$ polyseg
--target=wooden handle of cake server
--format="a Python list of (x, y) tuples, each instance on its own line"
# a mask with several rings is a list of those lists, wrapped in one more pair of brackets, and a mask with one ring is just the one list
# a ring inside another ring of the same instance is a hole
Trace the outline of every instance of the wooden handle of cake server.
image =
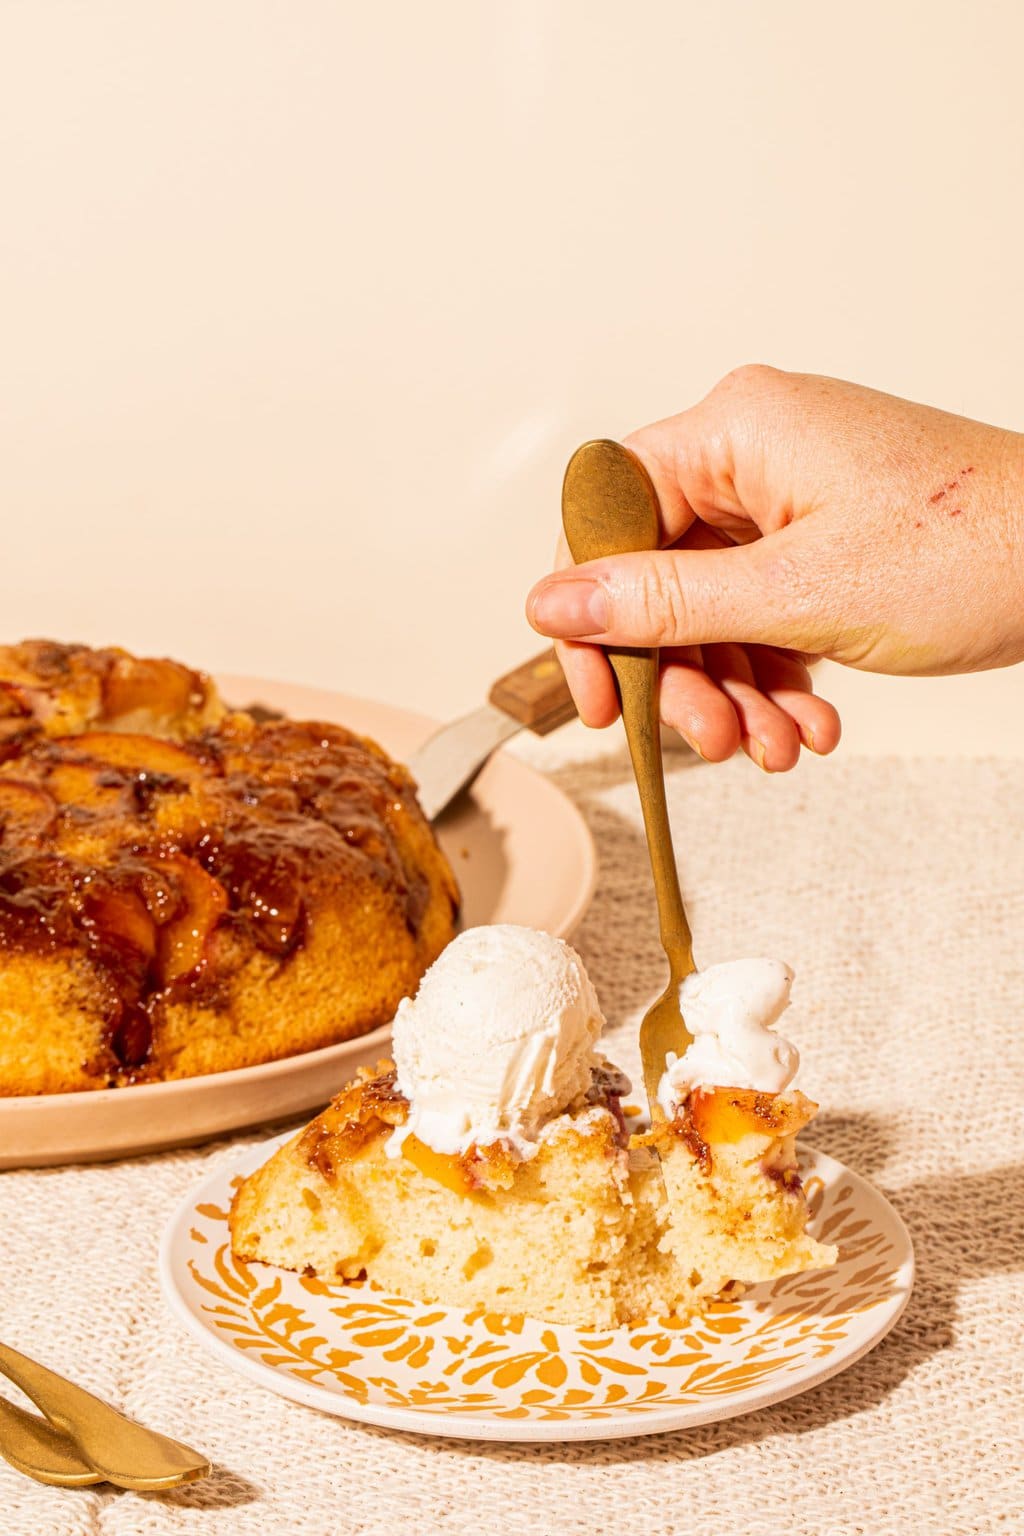
[(558, 726), (574, 718), (577, 711), (554, 649), (549, 649), (498, 679), (490, 690), (488, 701), (539, 735), (545, 735)]

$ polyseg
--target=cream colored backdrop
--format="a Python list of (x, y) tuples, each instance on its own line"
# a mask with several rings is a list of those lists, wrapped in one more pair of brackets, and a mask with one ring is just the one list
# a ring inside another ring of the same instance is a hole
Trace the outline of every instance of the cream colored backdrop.
[[(756, 360), (840, 374), (1007, 424), (1024, 424), (1022, 9), (1011, 0), (699, 3), (695, 0), (468, 0), (369, 5), (339, 0), (3, 0), (0, 4), (0, 494), (3, 509), (2, 634), (47, 633), (173, 653), (204, 665), (308, 680), (446, 714), (470, 706), (492, 677), (536, 644), (522, 617), (522, 595), (549, 560), (563, 463), (576, 442), (682, 408), (734, 363)], [(840, 679), (855, 744), (878, 745), (880, 716), (892, 717), (895, 747), (1003, 745), (1022, 682), (1013, 674), (965, 685)], [(948, 722), (965, 700), (973, 723)]]

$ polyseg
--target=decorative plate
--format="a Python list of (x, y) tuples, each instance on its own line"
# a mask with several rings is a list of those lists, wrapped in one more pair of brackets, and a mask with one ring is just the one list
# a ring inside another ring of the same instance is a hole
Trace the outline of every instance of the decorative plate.
[[(262, 1065), (164, 1083), (65, 1094), (0, 1097), (0, 1169), (109, 1159), (202, 1141), (238, 1128), (294, 1117), (322, 1106), (365, 1062), (373, 1063), (386, 1053), (391, 1030), (386, 1026), (365, 1036)], [(596, 874), (596, 859), (588, 828), (576, 807), (552, 782), (516, 758), (498, 751), (465, 795), (439, 819), (436, 830), (463, 890), (463, 925), (511, 921), (568, 937), (590, 903)], [(298, 718), (338, 721), (379, 741), (395, 758), (406, 759), (436, 726), (424, 716), (359, 698), (255, 678), (218, 677), (224, 698), (236, 703), (262, 702)]]
[(815, 1236), (840, 1245), (835, 1268), (790, 1276), (750, 1289), (741, 1300), (719, 1303), (700, 1319), (657, 1318), (627, 1330), (587, 1330), (477, 1311), (464, 1312), (391, 1295), (367, 1285), (336, 1285), (232, 1257), (226, 1215), (234, 1189), (284, 1138), (257, 1148), (209, 1179), (183, 1203), (165, 1231), (160, 1256), (161, 1283), (172, 1310), (204, 1347), (252, 1382), (329, 1413), (403, 1431), (472, 1439), (553, 1441), (611, 1438), (679, 1429), (752, 1411), (807, 1390), (847, 1367), (876, 1345), (897, 1322), (913, 1286), (913, 1252), (907, 1229), (887, 1201), (865, 1181), (828, 1156), (803, 1149), (804, 1174)]

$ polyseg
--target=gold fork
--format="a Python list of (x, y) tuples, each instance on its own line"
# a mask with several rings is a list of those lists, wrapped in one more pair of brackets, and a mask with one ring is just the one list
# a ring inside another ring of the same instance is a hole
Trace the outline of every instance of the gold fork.
[(104, 1480), (137, 1491), (159, 1491), (206, 1477), (211, 1469), (208, 1459), (190, 1447), (132, 1421), (89, 1392), (6, 1345), (0, 1344), (0, 1371), (43, 1410), (44, 1420), (0, 1398), (0, 1452), (13, 1466), (42, 1482), (63, 1486), (81, 1486)]
[[(670, 979), (664, 992), (648, 1010), (640, 1026), (640, 1050), (652, 1124), (666, 1119), (656, 1095), (669, 1050), (681, 1055), (692, 1039), (680, 1011), (679, 986), (694, 969), (691, 933), (683, 905), (672, 844), (663, 773), (659, 715), (659, 658), (657, 649), (605, 648), (616, 680), (626, 735), (640, 798), (658, 906), (661, 943), (669, 963)], [(577, 563), (622, 553), (658, 549), (660, 541), (660, 513), (656, 490), (642, 462), (623, 445), (607, 439), (584, 443), (572, 456), (565, 474), (562, 501), (563, 526), (571, 554)]]

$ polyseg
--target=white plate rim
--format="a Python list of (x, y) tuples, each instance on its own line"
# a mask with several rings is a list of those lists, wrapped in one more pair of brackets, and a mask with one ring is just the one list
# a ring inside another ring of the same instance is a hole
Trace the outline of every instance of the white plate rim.
[(203, 1348), (236, 1373), (288, 1399), (344, 1419), (387, 1429), (444, 1439), (516, 1442), (571, 1442), (642, 1437), (696, 1427), (756, 1412), (811, 1390), (855, 1364), (879, 1344), (897, 1324), (910, 1298), (916, 1273), (913, 1244), (905, 1223), (887, 1198), (868, 1181), (833, 1157), (801, 1144), (801, 1164), (832, 1179), (849, 1178), (861, 1197), (873, 1201), (891, 1224), (902, 1248), (890, 1298), (874, 1307), (873, 1327), (845, 1352), (837, 1349), (819, 1366), (710, 1405), (677, 1405), (647, 1412), (641, 1422), (625, 1414), (598, 1420), (512, 1420), (446, 1413), (444, 1417), (399, 1405), (356, 1402), (247, 1357), (197, 1318), (178, 1282), (175, 1270), (183, 1230), (200, 1198), (226, 1198), (224, 1188), (233, 1176), (249, 1173), (295, 1133), (290, 1131), (249, 1149), (233, 1163), (226, 1163), (191, 1190), (177, 1206), (162, 1233), (158, 1255), (159, 1281), (167, 1308)]

